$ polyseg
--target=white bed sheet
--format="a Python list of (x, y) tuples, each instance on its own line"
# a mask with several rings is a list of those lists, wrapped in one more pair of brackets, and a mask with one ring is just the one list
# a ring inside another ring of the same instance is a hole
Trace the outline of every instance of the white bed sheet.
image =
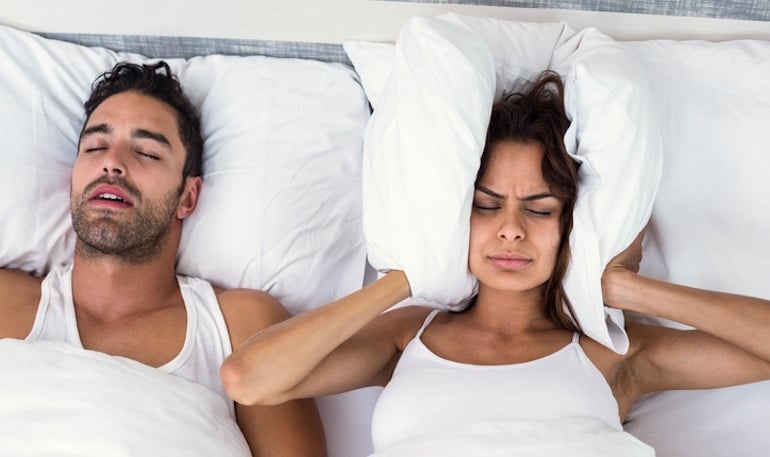
[(371, 457), (421, 457), (430, 456), (453, 457), (562, 457), (568, 455), (572, 457), (654, 457), (654, 450), (627, 433), (613, 429), (600, 421), (587, 418), (571, 418), (557, 421), (518, 421), (492, 422), (472, 424), (458, 429), (419, 437), (401, 442), (374, 453)]
[(29, 342), (11, 339), (0, 339), (0, 366), (4, 368), (0, 381), (0, 457), (89, 457), (162, 456), (209, 457), (213, 456), (250, 457), (250, 452), (224, 398), (205, 387), (128, 359), (76, 348), (65, 343), (45, 342)]

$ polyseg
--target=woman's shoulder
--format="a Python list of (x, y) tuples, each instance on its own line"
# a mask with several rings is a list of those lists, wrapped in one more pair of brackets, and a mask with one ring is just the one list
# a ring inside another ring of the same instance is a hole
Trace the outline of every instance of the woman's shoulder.
[(383, 312), (382, 318), (397, 324), (409, 327), (417, 326), (417, 328), (421, 327), (424, 322), (433, 311), (440, 312), (440, 310), (428, 306), (418, 305), (409, 305), (407, 306), (401, 306), (392, 308), (384, 313)]
[(435, 310), (435, 308), (419, 305), (407, 305), (393, 308), (382, 314), (378, 320), (380, 325), (387, 327), (394, 339), (396, 345), (401, 351), (414, 338), (427, 319), (429, 314)]
[(637, 322), (626, 322), (626, 329), (629, 340), (629, 348), (624, 354), (619, 354), (590, 338), (586, 336), (581, 337), (580, 342), (584, 351), (598, 369), (603, 373), (615, 392), (623, 392), (631, 399), (637, 398), (639, 393), (634, 387), (639, 384), (639, 378), (644, 377), (649, 365), (650, 355), (656, 351), (666, 351), (668, 346), (672, 344), (679, 330)]

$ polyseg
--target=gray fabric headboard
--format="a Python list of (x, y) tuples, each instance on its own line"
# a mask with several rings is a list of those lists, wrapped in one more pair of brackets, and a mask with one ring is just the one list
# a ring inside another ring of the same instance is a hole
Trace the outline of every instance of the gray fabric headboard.
[(235, 39), (158, 36), (132, 35), (81, 34), (44, 33), (43, 36), (88, 46), (101, 46), (112, 50), (131, 52), (154, 58), (190, 58), (196, 56), (215, 54), (234, 55), (259, 55), (284, 58), (299, 58), (351, 64), (341, 45), (335, 44)]
[[(644, 14), (653, 14), (667, 16), (683, 16), (766, 21), (770, 21), (770, 3), (766, 0), (636, 0), (557, 0), (531, 1), (504, 0), (397, 0), (419, 3), (469, 4), (476, 5), (499, 6), (529, 8), (546, 8)], [(394, 1), (392, 0), (377, 0), (381, 1)]]

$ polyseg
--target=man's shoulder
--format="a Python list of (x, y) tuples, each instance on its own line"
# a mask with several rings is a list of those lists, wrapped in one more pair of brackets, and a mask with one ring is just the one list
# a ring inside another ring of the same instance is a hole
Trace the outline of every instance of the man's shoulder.
[(41, 296), (41, 288), (42, 278), (33, 276), (23, 271), (15, 270), (0, 269), (0, 312), (3, 316), (0, 325), (0, 337), (11, 337), (22, 338), (26, 336), (31, 328)]
[(244, 308), (252, 311), (256, 308), (266, 312), (277, 309), (286, 311), (277, 299), (268, 293), (260, 290), (254, 289), (243, 288), (223, 289), (215, 287), (214, 291), (221, 306)]
[(41, 292), (41, 285), (43, 278), (34, 276), (26, 272), (20, 270), (4, 269), (0, 269), (0, 296), (3, 302), (17, 301), (21, 303), (30, 302), (36, 304), (39, 300)]
[(277, 299), (264, 291), (243, 288), (222, 290), (215, 288), (215, 292), (234, 344), (239, 342), (256, 332), (288, 318), (289, 314)]

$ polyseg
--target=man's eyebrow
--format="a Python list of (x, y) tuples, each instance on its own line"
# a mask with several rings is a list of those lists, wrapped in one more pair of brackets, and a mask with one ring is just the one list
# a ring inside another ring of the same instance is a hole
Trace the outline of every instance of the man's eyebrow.
[(81, 139), (87, 136), (99, 133), (103, 133), (108, 134), (112, 132), (112, 128), (106, 124), (98, 124), (84, 129), (80, 135)]
[(153, 140), (166, 146), (171, 147), (171, 143), (165, 135), (145, 129), (140, 128), (132, 130), (132, 136), (135, 138), (144, 138)]
[[(557, 198), (556, 196), (548, 192), (541, 193), (530, 195), (519, 198), (520, 201), (532, 201), (539, 200), (547, 198)], [(476, 190), (496, 198), (504, 200), (506, 197), (486, 187), (482, 186), (476, 186)]]

